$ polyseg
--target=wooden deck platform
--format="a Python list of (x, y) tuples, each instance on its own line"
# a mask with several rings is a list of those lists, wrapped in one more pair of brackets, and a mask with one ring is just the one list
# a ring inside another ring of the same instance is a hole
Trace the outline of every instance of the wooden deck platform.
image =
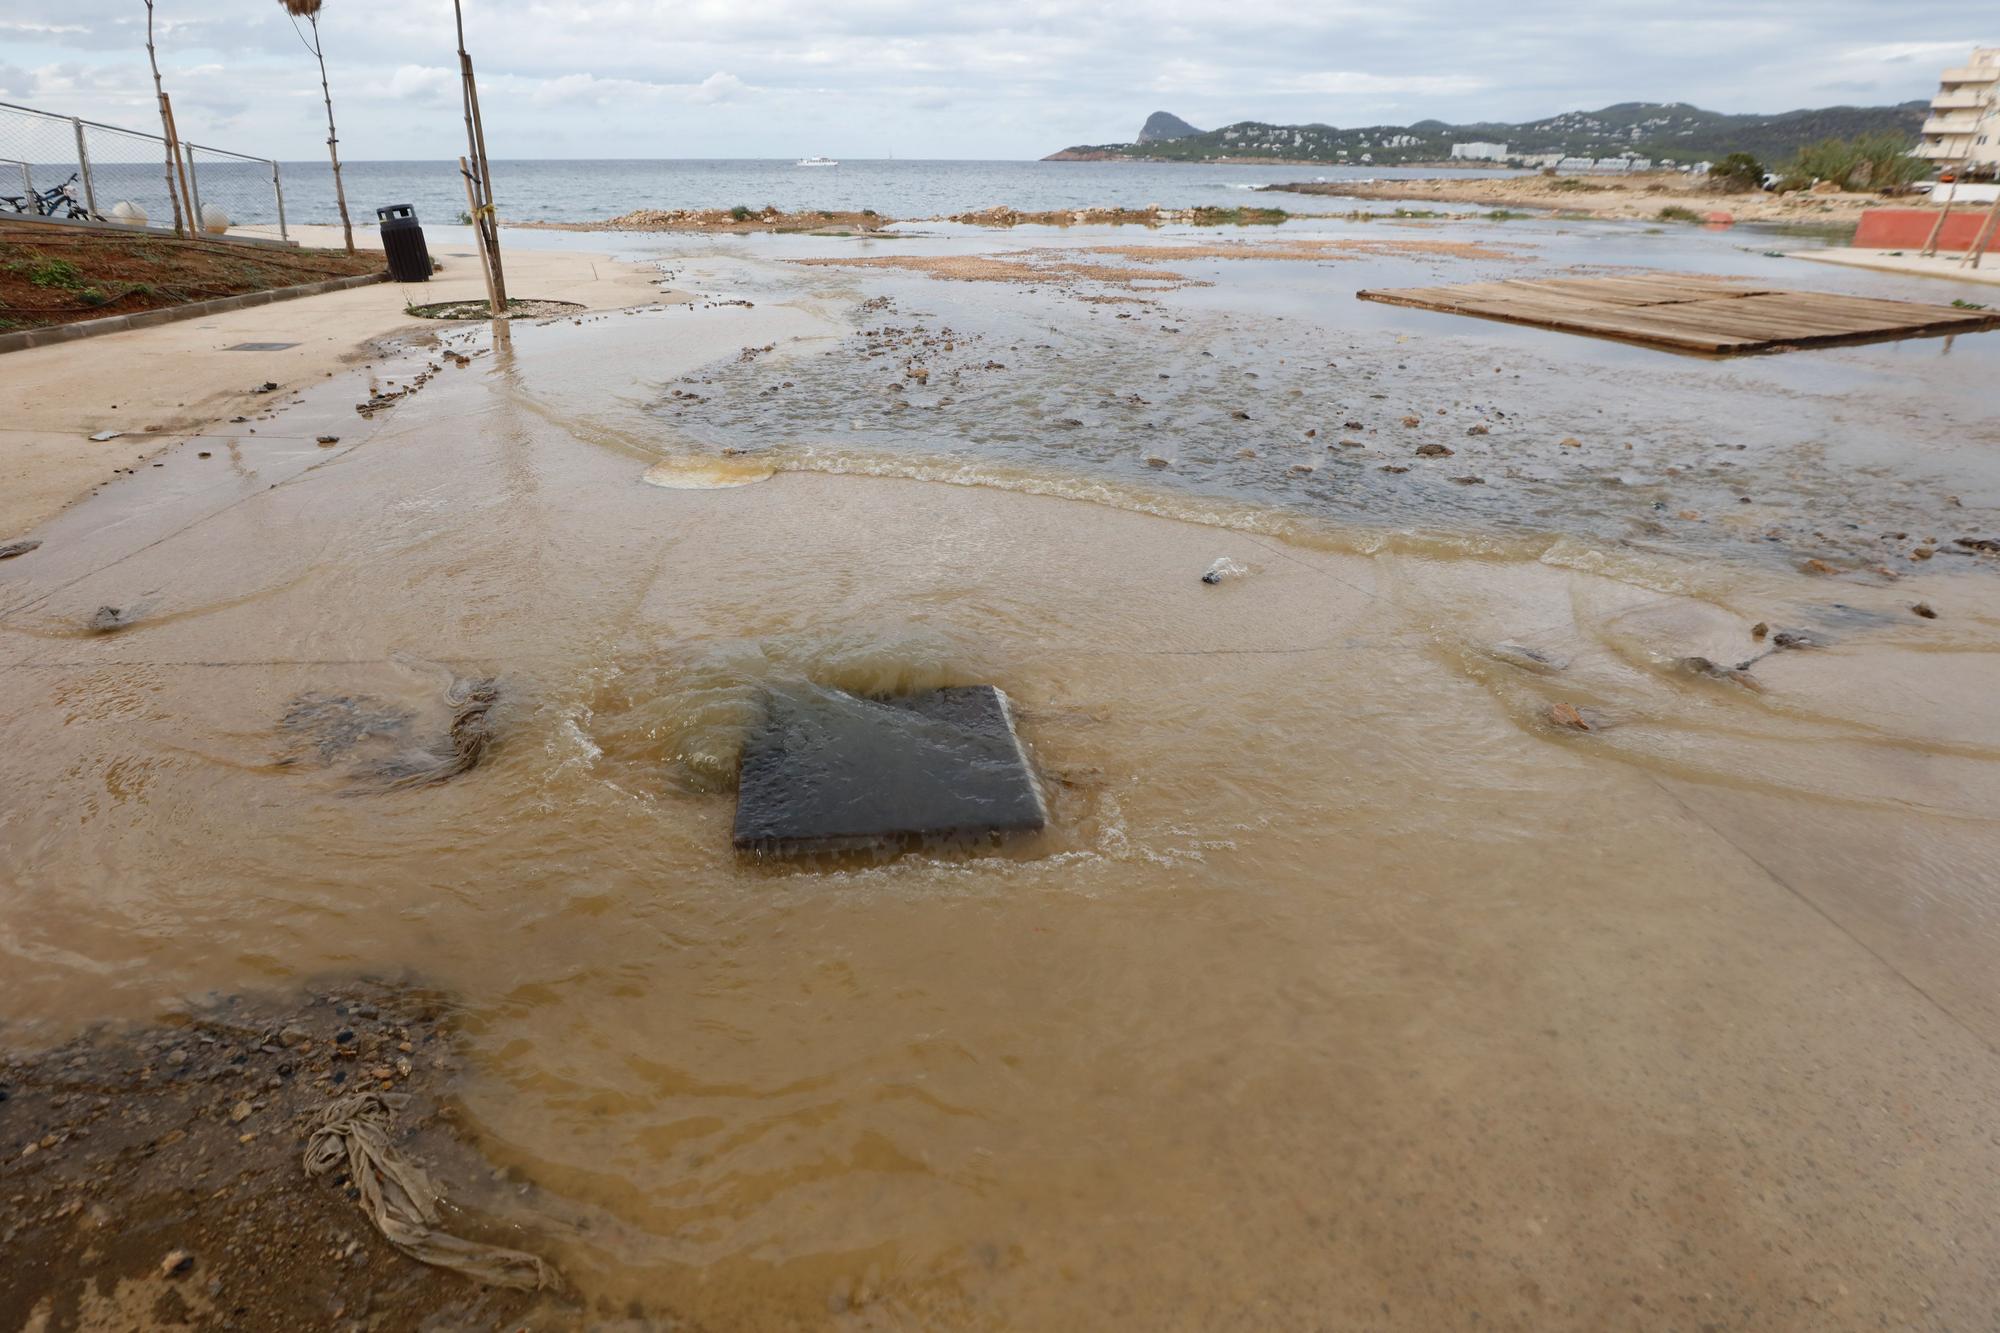
[(1587, 279), (1526, 279), (1436, 287), (1360, 291), (1360, 299), (1531, 325), (1560, 331), (1618, 339), (1681, 352), (1714, 355), (1733, 355), (1958, 333), (2000, 326), (2000, 312), (1893, 300), (1761, 287), (1746, 281), (1663, 273)]

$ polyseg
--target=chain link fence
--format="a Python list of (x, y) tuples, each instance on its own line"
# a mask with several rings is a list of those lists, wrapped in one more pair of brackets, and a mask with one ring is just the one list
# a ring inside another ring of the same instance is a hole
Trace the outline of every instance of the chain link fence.
[(174, 200), (185, 178), (191, 224), (204, 234), (225, 235), (246, 226), (274, 226), (282, 239), (287, 236), (279, 163), (183, 141), (170, 188), (167, 144), (162, 136), (0, 102), (0, 220), (11, 214), (80, 221), (101, 221), (170, 232), (176, 224)]

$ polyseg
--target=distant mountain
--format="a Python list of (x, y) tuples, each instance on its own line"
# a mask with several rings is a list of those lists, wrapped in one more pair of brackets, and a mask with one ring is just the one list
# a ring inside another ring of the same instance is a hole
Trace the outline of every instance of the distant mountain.
[(1661, 162), (1688, 163), (1743, 150), (1768, 163), (1782, 162), (1808, 143), (1883, 131), (1907, 135), (1914, 144), (1927, 111), (1927, 102), (1914, 101), (1894, 106), (1805, 109), (1773, 115), (1729, 115), (1682, 104), (1621, 103), (1595, 111), (1574, 111), (1523, 124), (1479, 123), (1453, 125), (1434, 120), (1343, 129), (1321, 124), (1284, 126), (1248, 121), (1205, 132), (1161, 111), (1150, 117), (1136, 142), (1074, 147), (1052, 155), (1048, 160), (1110, 160), (1123, 158), (1174, 161), (1279, 160), (1290, 162), (1387, 165), (1448, 159), (1454, 142), (1505, 143), (1511, 156), (1561, 154), (1600, 157), (1631, 153)]
[(1137, 138), (1136, 143), (1142, 145), (1172, 141), (1198, 136), (1204, 132), (1166, 111), (1155, 111), (1146, 121)]

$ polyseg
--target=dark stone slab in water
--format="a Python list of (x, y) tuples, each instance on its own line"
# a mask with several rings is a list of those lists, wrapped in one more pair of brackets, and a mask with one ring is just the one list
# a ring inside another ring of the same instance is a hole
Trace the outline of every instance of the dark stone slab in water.
[(965, 842), (1040, 830), (1047, 815), (1013, 726), (1005, 695), (992, 686), (972, 686), (880, 699), (821, 689), (774, 691), (766, 694), (764, 716), (745, 740), (733, 841), (739, 850), (780, 854), (889, 849), (935, 842)]

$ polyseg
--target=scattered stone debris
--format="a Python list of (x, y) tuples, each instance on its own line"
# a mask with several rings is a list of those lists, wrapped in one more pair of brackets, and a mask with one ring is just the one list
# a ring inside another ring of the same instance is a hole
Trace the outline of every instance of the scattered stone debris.
[(1929, 619), (1936, 619), (1939, 615), (1928, 603), (1919, 602), (1911, 605), (1909, 609), (1920, 618)]
[(1455, 451), (1440, 443), (1428, 442), (1417, 447), (1414, 453), (1419, 457), (1444, 457), (1453, 456)]
[(1395, 474), (1406, 473), (1410, 471), (1409, 467), (1404, 465), (1390, 464), (1385, 464), (1378, 469), (1383, 472)]
[(1489, 655), (1498, 660), (1532, 672), (1547, 674), (1559, 672), (1568, 669), (1569, 659), (1557, 656), (1512, 640), (1495, 643), (1488, 649)]
[(1556, 726), (1579, 731), (1592, 731), (1592, 727), (1575, 705), (1560, 701), (1550, 705), (1546, 711), (1546, 716), (1549, 722)]
[(2000, 555), (2000, 539), (1980, 538), (1959, 538), (1954, 540), (1956, 545), (1981, 553)]
[[(148, 1027), (100, 1027), (48, 1049), (0, 1057), (0, 1123), (37, 1150), (0, 1156), (1, 1328), (98, 1328), (376, 1329), (573, 1327), (576, 1313), (558, 1293), (502, 1289), (408, 1260), (356, 1211), (372, 1182), (345, 1164), (317, 1179), (301, 1168), (300, 1147), (314, 1123), (355, 1093), (398, 1099), (394, 1121), (376, 1126), (395, 1160), (450, 1188), (454, 1228), (481, 1250), (487, 1240), (521, 1241), (540, 1218), (488, 1162), (450, 1129), (449, 1090), (460, 1064), (445, 996), (406, 987), (354, 984), (306, 996), (216, 997)], [(138, 1305), (109, 1321), (99, 1296), (117, 1291)]]
[(1751, 675), (1747, 664), (1730, 667), (1718, 663), (1704, 656), (1693, 655), (1679, 658), (1675, 664), (1676, 668), (1684, 673), (1735, 684), (1756, 692), (1762, 692), (1764, 688), (1761, 682)]
[(1484, 436), (1490, 434), (1490, 427), (1482, 423), (1478, 423), (1468, 427), (1466, 433), (1469, 436)]
[(43, 545), (39, 539), (21, 539), (0, 544), (0, 560), (11, 559), (31, 552)]

